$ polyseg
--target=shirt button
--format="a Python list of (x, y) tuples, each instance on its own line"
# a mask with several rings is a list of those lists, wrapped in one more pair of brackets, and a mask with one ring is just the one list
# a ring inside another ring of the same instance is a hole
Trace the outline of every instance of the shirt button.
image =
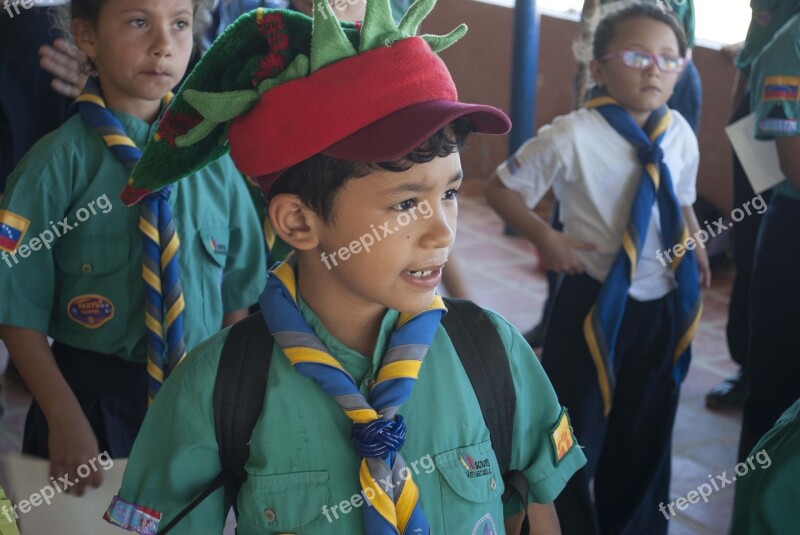
[(496, 489), (496, 482), (494, 478), (491, 478), (489, 482), (489, 486), (491, 491), (497, 490)]
[(81, 268), (83, 272), (83, 273), (87, 274), (91, 273), (93, 268), (91, 264), (85, 263), (87, 264), (83, 264)]
[(275, 511), (270, 508), (268, 508), (264, 510), (264, 516), (268, 523), (269, 522), (274, 522), (276, 519), (276, 515)]

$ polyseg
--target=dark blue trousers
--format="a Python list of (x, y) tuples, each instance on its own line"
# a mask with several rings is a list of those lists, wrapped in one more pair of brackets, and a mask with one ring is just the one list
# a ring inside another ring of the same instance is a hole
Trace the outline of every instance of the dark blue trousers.
[[(543, 350), (543, 365), (561, 402), (569, 411), (574, 432), (587, 458), (587, 465), (572, 478), (555, 503), (564, 535), (619, 534), (667, 534), (667, 519), (659, 510), (660, 502), (668, 503), (672, 430), (678, 399), (678, 390), (671, 376), (672, 356), (669, 348), (674, 326), (674, 306), (670, 296), (645, 302), (628, 299), (616, 347), (615, 370), (617, 382), (610, 414), (605, 416), (595, 366), (583, 335), (583, 322), (599, 293), (602, 284), (586, 275), (564, 276), (557, 291)], [(593, 481), (594, 499), (590, 490)]]
[(751, 336), (746, 365), (750, 381), (750, 393), (744, 408), (739, 454), (740, 461), (746, 458), (759, 440), (775, 423), (782, 413), (800, 398), (800, 233), (800, 201), (781, 195), (773, 195), (771, 203), (764, 216), (758, 237), (751, 287)]
[[(57, 365), (76, 396), (97, 438), (100, 452), (107, 451), (112, 458), (128, 457), (135, 438), (143, 421), (147, 408), (148, 375), (145, 364), (127, 362), (117, 357), (83, 350), (55, 342), (52, 348)], [(27, 415), (23, 440), (23, 453), (49, 458), (47, 422), (38, 404), (34, 400)]]

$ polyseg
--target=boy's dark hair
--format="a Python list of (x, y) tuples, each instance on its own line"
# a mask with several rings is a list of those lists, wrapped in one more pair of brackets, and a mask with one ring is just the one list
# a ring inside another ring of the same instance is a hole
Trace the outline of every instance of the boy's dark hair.
[(673, 13), (667, 13), (659, 7), (651, 4), (636, 3), (610, 13), (601, 20), (594, 32), (593, 45), (593, 57), (596, 61), (607, 55), (608, 47), (615, 37), (617, 26), (622, 22), (642, 17), (649, 18), (667, 25), (673, 30), (678, 41), (680, 56), (685, 57), (688, 47), (686, 36), (682, 24)]
[(437, 157), (444, 157), (460, 151), (464, 147), (471, 131), (468, 118), (461, 117), (434, 133), (426, 142), (403, 158), (391, 162), (359, 163), (342, 160), (321, 154), (313, 156), (291, 167), (282, 173), (270, 190), (267, 202), (280, 193), (287, 193), (297, 195), (303, 203), (319, 215), (326, 224), (333, 222), (333, 207), (336, 195), (347, 180), (366, 176), (374, 171), (383, 170), (398, 172), (407, 171), (413, 164), (430, 162)]

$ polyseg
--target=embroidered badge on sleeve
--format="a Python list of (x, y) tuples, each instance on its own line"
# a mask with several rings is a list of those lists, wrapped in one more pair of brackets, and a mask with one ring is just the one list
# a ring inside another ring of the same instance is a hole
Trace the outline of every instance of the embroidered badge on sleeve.
[(14, 213), (4, 210), (0, 210), (0, 250), (4, 250), (13, 253), (15, 252), (26, 232), (30, 224), (29, 220)]
[(561, 412), (556, 424), (550, 434), (554, 457), (557, 466), (569, 451), (574, 447), (576, 442), (571, 427), (568, 414), (566, 409), (562, 407)]
[(800, 77), (794, 76), (770, 76), (765, 78), (762, 99), (765, 101), (796, 101), (800, 99)]
[(103, 517), (106, 521), (129, 531), (143, 535), (155, 535), (162, 516), (161, 512), (128, 502), (118, 496), (114, 496), (113, 500)]

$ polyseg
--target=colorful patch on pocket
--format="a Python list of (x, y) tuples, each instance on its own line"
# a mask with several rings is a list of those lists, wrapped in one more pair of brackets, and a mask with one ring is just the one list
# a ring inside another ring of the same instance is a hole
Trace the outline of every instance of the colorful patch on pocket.
[(76, 296), (67, 304), (67, 313), (72, 320), (87, 328), (95, 329), (100, 327), (112, 319), (115, 313), (115, 308), (112, 302), (106, 298), (102, 296), (94, 294)]
[(560, 415), (555, 426), (551, 431), (550, 436), (554, 454), (555, 464), (557, 465), (575, 445), (576, 442), (571, 427), (568, 414), (566, 409), (562, 407)]
[(214, 238), (209, 238), (209, 244), (211, 249), (214, 253), (223, 255), (227, 254), (227, 244), (222, 243), (218, 241)]
[(800, 77), (794, 76), (771, 76), (764, 79), (762, 101), (797, 101), (800, 97)]
[(162, 516), (161, 512), (125, 501), (118, 496), (114, 496), (112, 502), (103, 516), (103, 519), (113, 525), (118, 526), (129, 531), (143, 535), (155, 535)]
[(30, 224), (29, 220), (12, 212), (4, 210), (0, 210), (0, 250), (4, 250), (10, 252), (15, 252), (26, 232)]

